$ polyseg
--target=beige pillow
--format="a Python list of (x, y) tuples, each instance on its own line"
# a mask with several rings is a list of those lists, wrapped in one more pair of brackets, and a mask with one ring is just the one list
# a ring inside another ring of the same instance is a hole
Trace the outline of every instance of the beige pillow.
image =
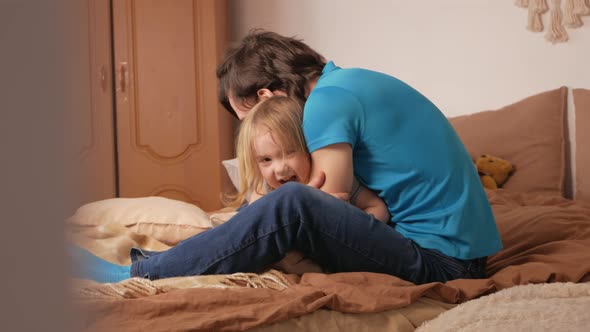
[(238, 213), (236, 211), (232, 211), (230, 212), (222, 212), (210, 214), (210, 219), (213, 226), (214, 227), (218, 226), (224, 223), (230, 219)]
[(574, 89), (573, 93), (575, 109), (576, 127), (576, 182), (576, 191), (575, 198), (578, 200), (590, 201), (590, 114), (590, 90), (586, 89)]
[(212, 228), (211, 222), (208, 215), (202, 210), (194, 205), (180, 201), (161, 197), (145, 197), (141, 198), (115, 198), (89, 203), (81, 206), (67, 222), (80, 226), (98, 226), (110, 224), (122, 225), (136, 233), (149, 236), (168, 245), (173, 245), (193, 235)]
[(497, 110), (483, 112), (451, 118), (450, 122), (456, 130), (473, 160), (482, 154), (491, 154), (511, 161), (516, 167), (516, 171), (503, 187), (509, 190), (564, 195), (565, 157), (565, 122), (567, 99), (567, 87), (561, 88), (537, 94)]

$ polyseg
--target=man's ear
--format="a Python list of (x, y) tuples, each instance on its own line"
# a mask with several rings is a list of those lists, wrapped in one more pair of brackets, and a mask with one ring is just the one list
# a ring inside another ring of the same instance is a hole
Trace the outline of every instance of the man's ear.
[(264, 88), (257, 90), (257, 94), (259, 101), (270, 98), (271, 97), (274, 95), (272, 91), (268, 89)]
[(265, 99), (267, 99), (273, 96), (279, 96), (277, 95), (284, 96), (288, 96), (288, 94), (284, 91), (280, 90), (276, 90), (272, 91), (268, 89), (264, 88), (257, 90), (257, 94), (259, 101), (261, 101)]

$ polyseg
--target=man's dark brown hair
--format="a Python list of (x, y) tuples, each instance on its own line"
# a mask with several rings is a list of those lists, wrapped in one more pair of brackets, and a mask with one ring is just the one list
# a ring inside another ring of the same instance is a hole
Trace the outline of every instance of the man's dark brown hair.
[(322, 56), (300, 40), (275, 33), (262, 30), (253, 30), (237, 44), (227, 49), (219, 66), (216, 73), (219, 80), (218, 93), (219, 102), (233, 115), (237, 116), (229, 102), (229, 95), (246, 108), (250, 108), (258, 102), (257, 91), (264, 88), (271, 90), (283, 90), (292, 98), (303, 104), (306, 99), (306, 83), (319, 77), (326, 62)]

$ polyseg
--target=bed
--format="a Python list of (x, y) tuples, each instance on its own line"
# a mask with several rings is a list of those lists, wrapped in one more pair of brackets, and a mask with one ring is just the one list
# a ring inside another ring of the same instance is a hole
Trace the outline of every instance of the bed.
[[(486, 190), (504, 245), (503, 250), (488, 258), (488, 278), (415, 285), (392, 276), (373, 273), (347, 273), (327, 274), (300, 254), (293, 252), (282, 261), (261, 273), (238, 273), (230, 275), (171, 278), (153, 281), (134, 278), (114, 284), (100, 284), (87, 280), (72, 279), (69, 287), (72, 300), (83, 309), (83, 324), (86, 330), (102, 330), (281, 331), (396, 331), (521, 330), (554, 329), (574, 331), (590, 326), (590, 292), (590, 151), (584, 148), (590, 140), (590, 90), (576, 89), (572, 91), (576, 113), (575, 127), (567, 127), (567, 88), (563, 87), (534, 95), (500, 109), (450, 119), (472, 157), (485, 153), (502, 157), (514, 163), (518, 169), (502, 189)], [(228, 219), (233, 212), (224, 211), (208, 214), (193, 205), (158, 197), (127, 199), (119, 198), (85, 204), (68, 220), (66, 230), (68, 241), (81, 246), (112, 262), (129, 265), (128, 248), (138, 246), (151, 250), (163, 250), (194, 234), (205, 231)], [(575, 177), (568, 170), (571, 162), (570, 143), (575, 153)]]

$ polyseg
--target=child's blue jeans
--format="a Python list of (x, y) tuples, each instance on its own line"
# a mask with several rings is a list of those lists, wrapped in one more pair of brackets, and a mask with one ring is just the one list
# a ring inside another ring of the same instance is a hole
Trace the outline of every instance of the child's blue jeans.
[(378, 221), (374, 217), (351, 205), (319, 190), (299, 183), (287, 183), (248, 206), (243, 207), (237, 215), (222, 225), (187, 239), (167, 251), (153, 253), (133, 248), (131, 254), (132, 261), (131, 276), (157, 279), (169, 277), (244, 272), (258, 272), (283, 258), (289, 250), (298, 250), (331, 272), (345, 272), (360, 271), (390, 274), (418, 284), (436, 281), (446, 281), (459, 278), (485, 278), (485, 258), (470, 260), (461, 260), (449, 257), (435, 250), (424, 249), (400, 234), (392, 226)]

